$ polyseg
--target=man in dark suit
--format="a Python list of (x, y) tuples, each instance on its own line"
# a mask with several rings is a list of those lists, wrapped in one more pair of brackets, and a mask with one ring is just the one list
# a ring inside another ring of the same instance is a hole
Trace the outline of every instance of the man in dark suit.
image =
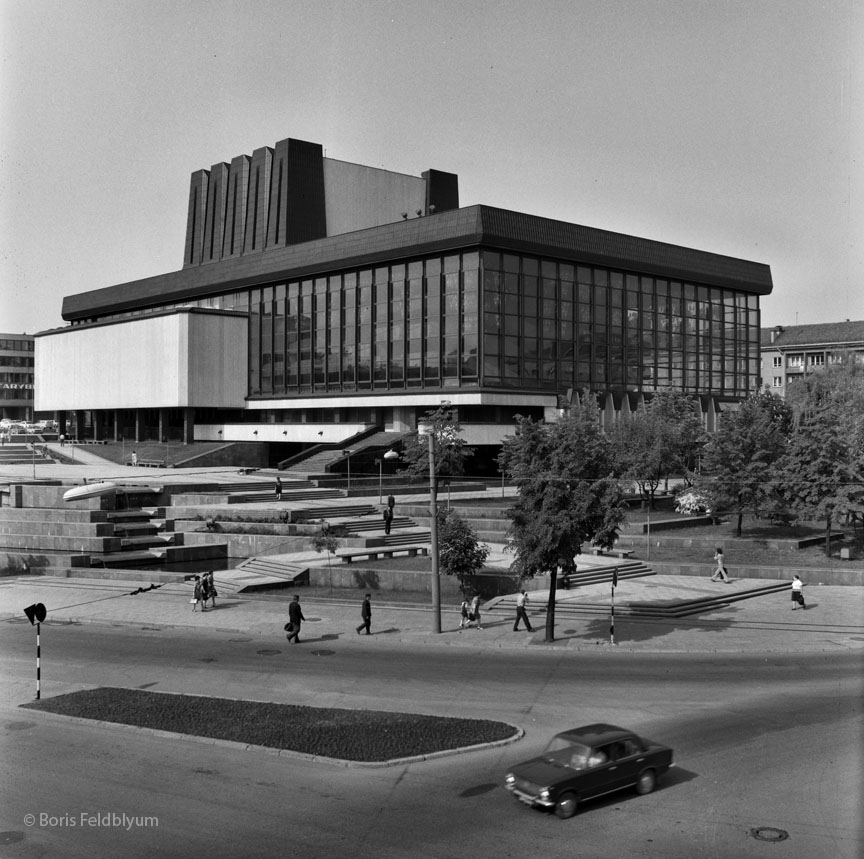
[(355, 629), (359, 635), (365, 628), (366, 636), (371, 634), (371, 594), (366, 594), (361, 606), (361, 613), (362, 623)]
[(299, 600), (299, 596), (295, 595), (292, 601), (289, 605), (288, 613), (291, 626), (286, 639), (295, 643), (299, 643), (299, 633), (302, 621), (306, 620), (303, 615)]

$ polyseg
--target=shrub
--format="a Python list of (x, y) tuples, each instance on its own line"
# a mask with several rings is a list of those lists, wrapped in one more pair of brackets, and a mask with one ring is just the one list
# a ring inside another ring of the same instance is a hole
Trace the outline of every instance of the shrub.
[(686, 515), (695, 515), (710, 514), (712, 511), (709, 499), (704, 494), (692, 489), (683, 492), (676, 497), (675, 508), (676, 512)]

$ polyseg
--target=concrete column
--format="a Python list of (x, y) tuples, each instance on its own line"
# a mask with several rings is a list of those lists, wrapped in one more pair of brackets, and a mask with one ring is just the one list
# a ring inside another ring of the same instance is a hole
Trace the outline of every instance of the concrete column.
[(191, 406), (183, 409), (183, 442), (186, 444), (192, 443), (194, 439), (195, 410)]

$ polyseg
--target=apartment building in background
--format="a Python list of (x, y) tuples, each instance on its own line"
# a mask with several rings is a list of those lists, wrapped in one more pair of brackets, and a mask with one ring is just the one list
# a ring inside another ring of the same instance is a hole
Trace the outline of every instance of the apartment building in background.
[(856, 321), (845, 320), (840, 322), (787, 326), (778, 326), (763, 329), (761, 333), (762, 371), (762, 387), (784, 397), (789, 385), (795, 379), (852, 355), (859, 361), (864, 361), (864, 320)]

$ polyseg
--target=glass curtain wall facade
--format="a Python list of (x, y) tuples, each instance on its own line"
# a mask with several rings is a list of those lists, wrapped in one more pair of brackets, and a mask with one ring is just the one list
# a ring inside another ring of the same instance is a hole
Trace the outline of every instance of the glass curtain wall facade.
[(562, 392), (568, 390), (650, 392), (666, 388), (730, 398), (744, 398), (759, 385), (760, 316), (758, 295), (686, 281), (623, 271), (610, 266), (585, 266), (535, 255), (475, 249), (284, 282), (101, 318), (120, 318), (185, 304), (249, 312), (249, 396), (264, 399), (326, 393), (461, 388), (543, 390)]

